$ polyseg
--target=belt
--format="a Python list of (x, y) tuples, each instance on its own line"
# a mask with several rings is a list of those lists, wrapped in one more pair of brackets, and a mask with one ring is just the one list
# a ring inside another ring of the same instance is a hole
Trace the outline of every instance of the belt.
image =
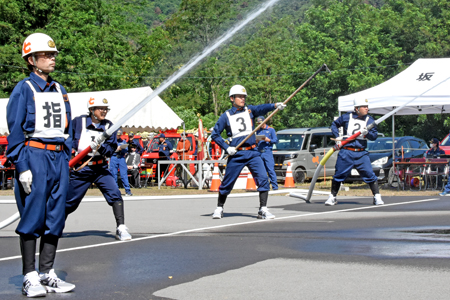
[(24, 145), (36, 148), (49, 150), (59, 152), (63, 150), (63, 145), (47, 144), (42, 143), (35, 141), (28, 141), (24, 143), (26, 144)]
[(344, 149), (356, 152), (364, 151), (366, 149), (364, 148), (357, 148), (347, 147), (343, 147), (343, 149)]
[(255, 148), (256, 146), (256, 144), (253, 145), (249, 147), (240, 147), (236, 149), (240, 151), (246, 150), (250, 150)]
[[(105, 163), (106, 163), (106, 161), (102, 159), (100, 160), (94, 161), (90, 161), (86, 164), (89, 165), (99, 165)], [(81, 163), (78, 164), (81, 165), (85, 162)]]

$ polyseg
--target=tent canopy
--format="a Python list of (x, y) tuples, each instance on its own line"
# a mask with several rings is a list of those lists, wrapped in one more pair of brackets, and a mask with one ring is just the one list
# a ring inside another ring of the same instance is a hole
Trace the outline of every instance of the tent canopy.
[(434, 59), (419, 59), (405, 70), (392, 78), (376, 86), (356, 93), (338, 97), (338, 108), (340, 112), (348, 112), (353, 111), (353, 100), (358, 98), (367, 99), (369, 103), (370, 114), (385, 114), (415, 98), (417, 98), (395, 114), (398, 115), (437, 114), (450, 113), (450, 58), (438, 58)]
[[(117, 121), (146, 97), (154, 91), (149, 86), (139, 88), (104, 91), (73, 93), (68, 93), (72, 111), (72, 118), (87, 113), (87, 102), (91, 97), (98, 98), (105, 98), (108, 100), (111, 110), (106, 117), (114, 123)], [(147, 105), (123, 124), (122, 127), (137, 127), (148, 128), (152, 130), (157, 130), (174, 129), (182, 125), (183, 120), (179, 118), (171, 108), (158, 96), (150, 101)], [(6, 117), (6, 108), (9, 98), (0, 99), (3, 109), (0, 110), (0, 134), (8, 132)]]

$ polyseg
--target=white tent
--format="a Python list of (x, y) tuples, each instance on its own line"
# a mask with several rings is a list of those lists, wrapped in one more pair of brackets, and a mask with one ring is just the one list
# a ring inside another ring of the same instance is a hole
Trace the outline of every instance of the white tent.
[(344, 112), (353, 111), (353, 100), (357, 98), (368, 99), (370, 112), (372, 114), (385, 114), (402, 105), (414, 99), (416, 99), (396, 113), (396, 115), (437, 114), (450, 112), (450, 58), (438, 58), (434, 59), (419, 59), (405, 70), (392, 78), (374, 87), (349, 95), (339, 97), (338, 102), (338, 108), (340, 112)]
[[(147, 96), (151, 94), (153, 90), (149, 87), (117, 90), (89, 92), (75, 93), (68, 93), (72, 111), (72, 118), (87, 113), (87, 102), (91, 97), (98, 98), (106, 98), (110, 105), (111, 110), (106, 117), (114, 123), (118, 120), (134, 107)], [(159, 96), (154, 98), (142, 109), (123, 124), (122, 127), (149, 127), (154, 130), (165, 129), (174, 129), (180, 126), (183, 122), (163, 100)], [(6, 117), (6, 108), (9, 98), (0, 99), (3, 108), (0, 111), (0, 134), (8, 133)]]

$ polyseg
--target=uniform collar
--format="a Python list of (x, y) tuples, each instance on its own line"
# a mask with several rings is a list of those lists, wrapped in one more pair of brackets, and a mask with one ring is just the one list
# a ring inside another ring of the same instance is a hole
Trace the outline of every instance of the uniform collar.
[[(91, 118), (89, 115), (88, 115), (86, 119), (86, 128), (89, 128), (91, 126), (93, 128), (95, 128), (95, 124), (94, 126)], [(97, 128), (98, 129), (103, 129), (101, 130), (105, 131), (106, 119), (104, 120), (102, 120), (100, 124)]]
[(233, 114), (236, 113), (238, 111), (243, 111), (245, 109), (245, 105), (243, 108), (237, 108), (233, 106), (230, 110), (232, 114), (233, 112)]
[(368, 115), (367, 115), (360, 117), (356, 112), (352, 112), (352, 117), (356, 119), (357, 118), (361, 119), (361, 120), (365, 119)]
[(46, 88), (55, 85), (55, 82), (50, 76), (48, 77), (49, 81), (46, 81), (34, 73), (32, 72), (30, 75), (30, 79), (39, 86), (40, 90), (42, 91)]

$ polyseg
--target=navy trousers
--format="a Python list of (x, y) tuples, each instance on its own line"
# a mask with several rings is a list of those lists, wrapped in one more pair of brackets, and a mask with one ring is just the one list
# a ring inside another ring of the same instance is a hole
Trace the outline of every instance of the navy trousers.
[(231, 191), (240, 173), (245, 166), (247, 166), (251, 172), (257, 186), (258, 186), (257, 190), (261, 192), (268, 191), (270, 190), (270, 187), (267, 174), (262, 160), (259, 152), (255, 150), (248, 150), (244, 151), (239, 151), (234, 155), (228, 157), (227, 164), (224, 178), (219, 188), (219, 193), (223, 195), (228, 195)]

